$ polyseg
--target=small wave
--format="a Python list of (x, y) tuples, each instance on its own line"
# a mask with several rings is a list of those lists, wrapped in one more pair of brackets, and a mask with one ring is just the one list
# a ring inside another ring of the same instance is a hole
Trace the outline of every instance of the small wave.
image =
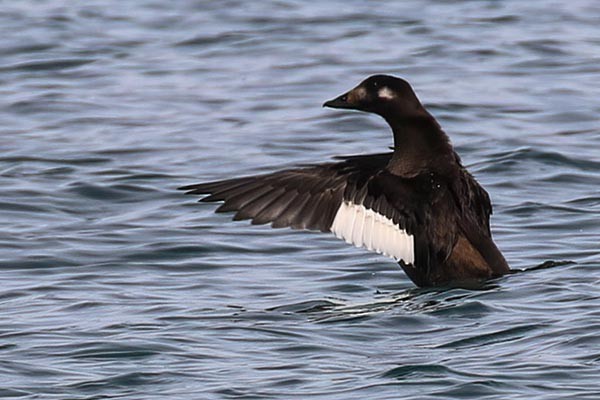
[(57, 60), (43, 60), (31, 61), (0, 67), (0, 71), (17, 71), (40, 72), (55, 71), (75, 68), (92, 63), (96, 60), (90, 59), (59, 59)]
[(526, 336), (526, 334), (532, 331), (544, 328), (546, 326), (542, 324), (535, 324), (531, 325), (524, 325), (477, 335), (471, 336), (461, 339), (449, 342), (436, 346), (438, 348), (457, 348), (472, 347), (481, 348), (487, 345), (509, 342), (521, 339)]

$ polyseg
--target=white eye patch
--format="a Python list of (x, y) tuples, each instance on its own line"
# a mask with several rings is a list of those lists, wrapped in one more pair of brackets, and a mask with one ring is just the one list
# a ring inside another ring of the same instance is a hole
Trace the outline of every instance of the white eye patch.
[(391, 90), (387, 87), (381, 87), (383, 88), (379, 89), (378, 94), (379, 98), (388, 99), (388, 100), (393, 99), (396, 97), (392, 90)]

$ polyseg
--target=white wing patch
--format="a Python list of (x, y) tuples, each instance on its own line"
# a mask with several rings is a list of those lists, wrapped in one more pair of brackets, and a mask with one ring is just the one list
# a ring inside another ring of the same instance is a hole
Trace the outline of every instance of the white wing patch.
[(414, 237), (408, 233), (397, 224), (388, 218), (376, 212), (361, 205), (348, 202), (343, 202), (337, 212), (332, 225), (330, 229), (336, 236), (357, 247), (364, 247), (370, 250), (393, 258), (398, 261), (401, 260), (407, 264), (414, 264)]

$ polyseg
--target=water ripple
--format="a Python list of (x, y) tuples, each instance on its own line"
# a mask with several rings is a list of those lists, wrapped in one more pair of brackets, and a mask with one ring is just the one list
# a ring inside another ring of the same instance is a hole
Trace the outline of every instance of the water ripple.
[[(0, 397), (23, 399), (155, 398), (392, 399), (521, 399), (598, 399), (599, 262), (600, 160), (598, 153), (599, 46), (596, 2), (484, 2), (382, 1), (376, 5), (342, 2), (157, 2), (24, 2), (5, 3), (0, 19), (5, 29), (0, 40), (2, 97), (2, 136), (0, 162), (0, 263), (2, 283), (0, 293)], [(451, 137), (465, 164), (490, 193), (496, 209), (491, 223), (495, 239), (516, 272), (479, 286), (416, 289), (393, 261), (346, 246), (326, 235), (253, 226), (213, 212), (214, 206), (183, 197), (175, 190), (179, 185), (325, 161), (336, 155), (383, 151), (393, 143), (384, 122), (372, 116), (323, 110), (320, 104), (373, 72), (405, 76)]]

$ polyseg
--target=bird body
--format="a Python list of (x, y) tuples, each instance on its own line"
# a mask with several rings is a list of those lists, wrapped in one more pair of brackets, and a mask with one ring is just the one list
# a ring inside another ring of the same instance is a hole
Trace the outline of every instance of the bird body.
[(509, 272), (508, 264), (492, 240), (489, 222), (492, 209), (488, 194), (462, 165), (447, 136), (433, 117), (423, 108), (407, 81), (390, 76), (376, 75), (368, 78), (352, 90), (323, 105), (332, 108), (354, 109), (379, 114), (389, 123), (394, 135), (393, 152), (343, 157), (334, 162), (260, 175), (199, 184), (182, 187), (189, 194), (209, 195), (202, 202), (224, 201), (216, 212), (235, 211), (234, 220), (250, 219), (253, 224), (270, 224), (274, 227), (288, 227), (329, 232), (351, 244), (394, 258), (417, 286), (436, 286), (492, 278)]

